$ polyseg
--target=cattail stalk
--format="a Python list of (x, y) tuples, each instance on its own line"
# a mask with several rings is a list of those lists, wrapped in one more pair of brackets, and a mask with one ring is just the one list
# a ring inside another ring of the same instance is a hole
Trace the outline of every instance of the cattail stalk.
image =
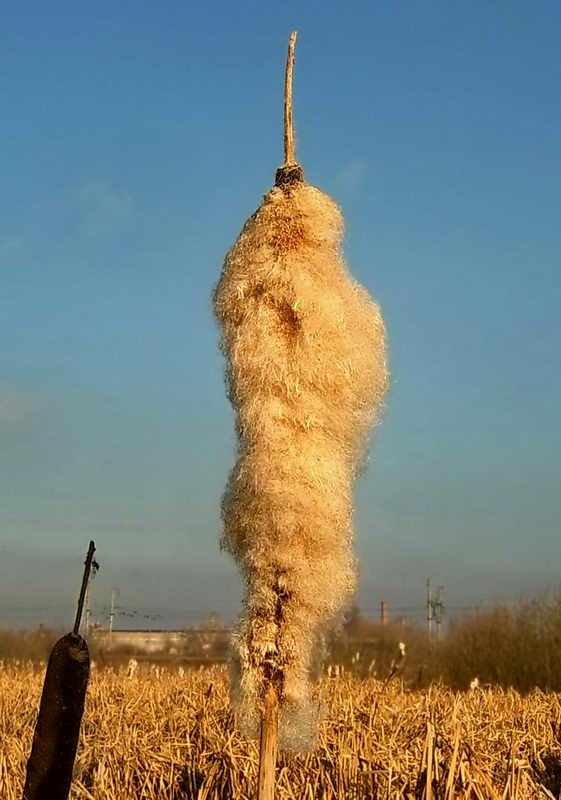
[(72, 632), (59, 639), (51, 651), (44, 682), (38, 717), (35, 729), (31, 753), (27, 765), (26, 778), (22, 800), (67, 800), (70, 791), (74, 763), (83, 713), (90, 668), (88, 645), (79, 631), (86, 589), (92, 567), (95, 545), (91, 540), (86, 558), (76, 617)]
[(295, 160), (292, 126), (292, 70), (296, 34), (291, 35), (285, 82), (285, 163), (277, 170), (275, 186), (269, 191), (227, 255), (214, 298), (214, 310), (222, 329), (221, 346), (226, 357), (228, 394), (235, 411), (238, 440), (237, 462), (231, 473), (222, 504), (223, 527), (222, 546), (236, 558), (245, 580), (244, 610), (235, 637), (239, 658), (236, 691), (241, 722), (245, 733), (256, 736), (261, 722), (262, 749), (274, 751), (275, 725), (268, 706), (272, 694), (277, 702), (280, 745), (303, 749), (314, 744), (318, 708), (312, 697), (312, 679), (326, 634), (337, 624), (356, 587), (356, 568), (352, 548), (352, 485), (364, 458), (366, 441), (373, 422), (378, 418), (387, 384), (385, 331), (379, 308), (350, 276), (340, 251), (344, 220), (332, 199), (304, 182), (302, 167)]
[(274, 686), (271, 682), (266, 690), (264, 698), (264, 705), (261, 722), (258, 786), (258, 800), (273, 800), (275, 787), (275, 773), (278, 744), (278, 696)]
[(284, 165), (296, 165), (294, 132), (292, 111), (293, 107), (292, 99), (293, 73), (297, 32), (292, 32), (289, 41), (285, 77), (284, 106)]

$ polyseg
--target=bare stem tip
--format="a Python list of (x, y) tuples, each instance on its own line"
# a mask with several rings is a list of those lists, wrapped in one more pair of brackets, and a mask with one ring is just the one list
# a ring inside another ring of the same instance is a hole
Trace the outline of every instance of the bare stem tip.
[(293, 121), (292, 99), (293, 93), (293, 73), (295, 54), (294, 56), (297, 37), (297, 31), (291, 33), (289, 41), (285, 77), (284, 106), (284, 161), (285, 165), (293, 165), (297, 163), (295, 156), (295, 147)]
[(290, 34), (286, 64), (284, 98), (284, 165), (277, 170), (276, 185), (285, 188), (303, 181), (303, 172), (296, 159), (295, 150), (295, 142), (293, 120), (292, 97), (293, 75), (295, 46), (298, 34), (295, 30)]

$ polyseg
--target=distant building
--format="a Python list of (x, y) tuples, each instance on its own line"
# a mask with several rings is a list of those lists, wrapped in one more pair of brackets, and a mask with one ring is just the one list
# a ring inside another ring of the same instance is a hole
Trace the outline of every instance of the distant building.
[(197, 629), (178, 631), (160, 630), (156, 631), (136, 630), (114, 630), (110, 633), (107, 629), (98, 628), (91, 631), (91, 644), (107, 655), (128, 655), (143, 658), (149, 657), (162, 658), (181, 658), (190, 660), (215, 662), (226, 660), (229, 646), (229, 631), (223, 628), (218, 630)]

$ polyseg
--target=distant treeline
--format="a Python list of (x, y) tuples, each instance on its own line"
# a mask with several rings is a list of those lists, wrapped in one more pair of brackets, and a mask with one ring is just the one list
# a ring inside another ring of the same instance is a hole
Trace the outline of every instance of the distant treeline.
[[(521, 603), (513, 608), (500, 605), (473, 613), (453, 622), (442, 641), (429, 640), (426, 630), (414, 625), (395, 622), (384, 625), (367, 620), (356, 607), (348, 614), (343, 629), (329, 641), (322, 669), (337, 675), (343, 670), (384, 680), (399, 679), (406, 688), (422, 688), (437, 680), (455, 689), (468, 689), (471, 684), (496, 684), (526, 692), (536, 687), (546, 690), (561, 691), (561, 593)], [(168, 656), (154, 656), (154, 660), (213, 662), (226, 660), (228, 650), (229, 631), (214, 619), (207, 627), (187, 628), (184, 648)], [(51, 647), (62, 632), (41, 628), (32, 632), (0, 630), (0, 658), (38, 662), (47, 660)], [(90, 649), (94, 659), (102, 668), (138, 655), (130, 646), (108, 653), (92, 636)]]
[[(455, 689), (468, 689), (473, 682), (479, 685), (491, 684), (515, 688), (523, 693), (537, 687), (546, 690), (561, 691), (561, 593), (519, 603), (515, 608), (499, 605), (469, 614), (451, 623), (448, 633), (441, 642), (429, 641), (426, 629), (394, 622), (384, 626), (365, 620), (356, 609), (349, 618), (343, 634), (333, 641), (330, 654), (334, 660), (363, 675), (369, 673), (383, 679), (391, 673), (399, 675), (407, 687), (422, 688), (437, 680)], [(405, 643), (405, 657), (400, 659), (399, 642)]]

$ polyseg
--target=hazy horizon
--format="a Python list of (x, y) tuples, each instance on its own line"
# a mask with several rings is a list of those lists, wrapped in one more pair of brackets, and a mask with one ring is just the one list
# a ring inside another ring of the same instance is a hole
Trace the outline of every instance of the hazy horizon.
[(425, 578), (444, 585), (449, 606), (470, 606), (558, 590), (561, 558), (558, 406), (561, 386), (561, 282), (559, 277), (561, 164), (560, 49), (561, 7), (556, 3), (475, 2), (466, 7), (433, 3), (263, 4), (103, 3), (85, 7), (64, 0), (55, 7), (35, 2), (3, 11), (2, 190), (0, 197), (0, 625), (70, 624), (88, 540), (94, 538), (101, 568), (92, 586), (92, 606), (102, 615), (116, 586), (122, 607), (157, 616), (153, 626), (174, 627), (175, 613), (189, 624), (214, 612), (232, 621), (240, 611), (240, 581), (229, 557), (219, 552), (220, 499), (234, 455), (233, 417), (227, 401), (210, 297), (225, 254), (271, 184), (282, 157), (282, 80), (288, 34), (299, 30), (294, 90), (297, 147), (308, 181), (326, 191), (341, 205), (346, 221), (346, 254), (352, 274), (378, 299), (388, 328), (391, 382), (383, 424), (374, 432), (369, 468), (356, 487), (356, 548), (361, 574), (357, 603), (372, 617), (383, 598), (393, 607), (423, 606)]

